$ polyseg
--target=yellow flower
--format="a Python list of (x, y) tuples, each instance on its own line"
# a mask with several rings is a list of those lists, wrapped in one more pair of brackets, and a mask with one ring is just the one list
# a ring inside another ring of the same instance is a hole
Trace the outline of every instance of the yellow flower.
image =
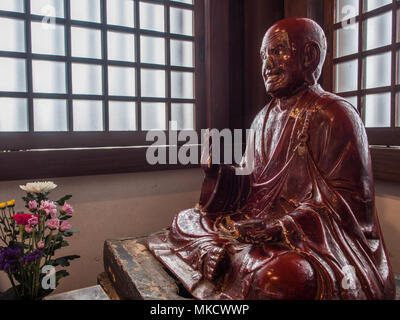
[(11, 235), (11, 232), (7, 232), (6, 235), (9, 236)]
[(7, 207), (14, 207), (15, 205), (15, 200), (9, 200), (11, 201), (7, 201)]
[(3, 203), (0, 203), (0, 209), (4, 209), (6, 207), (6, 203), (5, 202), (1, 202)]

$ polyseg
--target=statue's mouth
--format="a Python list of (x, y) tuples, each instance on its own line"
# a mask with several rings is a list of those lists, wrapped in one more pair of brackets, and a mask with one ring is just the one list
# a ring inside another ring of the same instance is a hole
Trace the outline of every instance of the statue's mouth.
[(277, 82), (281, 78), (282, 72), (280, 71), (276, 71), (272, 72), (268, 72), (266, 75), (267, 76), (266, 83), (273, 83)]

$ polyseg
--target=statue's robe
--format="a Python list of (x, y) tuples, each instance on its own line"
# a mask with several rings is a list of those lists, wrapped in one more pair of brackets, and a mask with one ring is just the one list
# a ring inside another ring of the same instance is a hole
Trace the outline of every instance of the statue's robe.
[[(287, 107), (275, 98), (259, 113), (252, 124), (253, 133), (248, 140), (242, 166), (254, 165), (254, 171), (248, 175), (236, 175), (234, 166), (221, 165), (217, 175), (207, 176), (204, 180), (199, 207), (178, 213), (169, 230), (155, 234), (148, 239), (148, 247), (197, 299), (392, 299), (394, 295), (394, 279), (381, 233), (374, 202), (374, 188), (368, 143), (364, 126), (356, 109), (342, 98), (324, 91), (317, 84), (299, 95), (297, 102)], [(234, 237), (232, 221), (242, 221), (247, 219), (264, 219), (267, 225), (272, 222), (282, 228), (282, 239), (278, 241), (271, 239), (252, 244)], [(229, 256), (229, 262), (223, 266), (222, 275), (215, 281), (207, 281), (203, 272), (207, 254), (214, 247), (224, 248)]]

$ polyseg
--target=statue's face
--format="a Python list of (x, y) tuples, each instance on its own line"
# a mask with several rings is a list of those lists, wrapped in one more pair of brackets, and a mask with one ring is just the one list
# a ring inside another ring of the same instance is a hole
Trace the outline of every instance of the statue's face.
[(260, 52), (262, 61), (262, 73), (267, 93), (275, 97), (289, 97), (296, 92), (296, 90), (304, 84), (305, 80), (305, 75), (302, 64), (302, 59), (299, 51), (295, 44), (291, 43), (289, 35), (284, 29), (277, 27), (272, 27), (265, 35)]

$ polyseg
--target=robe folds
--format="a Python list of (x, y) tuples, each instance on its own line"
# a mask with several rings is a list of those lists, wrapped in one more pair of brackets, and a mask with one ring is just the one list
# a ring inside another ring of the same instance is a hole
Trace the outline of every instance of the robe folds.
[[(237, 175), (234, 166), (221, 165), (217, 174), (205, 176), (199, 204), (196, 208), (183, 211), (176, 215), (169, 229), (150, 236), (147, 243), (149, 249), (182, 283), (193, 296), (199, 299), (394, 299), (394, 280), (376, 212), (374, 198), (374, 188), (368, 142), (364, 126), (356, 109), (342, 98), (324, 91), (318, 84), (304, 90), (293, 104), (285, 106), (277, 99), (273, 99), (256, 117), (252, 125), (253, 133), (248, 139), (241, 166), (254, 166), (253, 171), (247, 175)], [(281, 232), (274, 236), (257, 241), (248, 241), (237, 236), (234, 223), (250, 219), (263, 220), (266, 225), (277, 226)], [(213, 248), (222, 248), (227, 253), (219, 270), (219, 277), (211, 281), (204, 276), (205, 265)]]

